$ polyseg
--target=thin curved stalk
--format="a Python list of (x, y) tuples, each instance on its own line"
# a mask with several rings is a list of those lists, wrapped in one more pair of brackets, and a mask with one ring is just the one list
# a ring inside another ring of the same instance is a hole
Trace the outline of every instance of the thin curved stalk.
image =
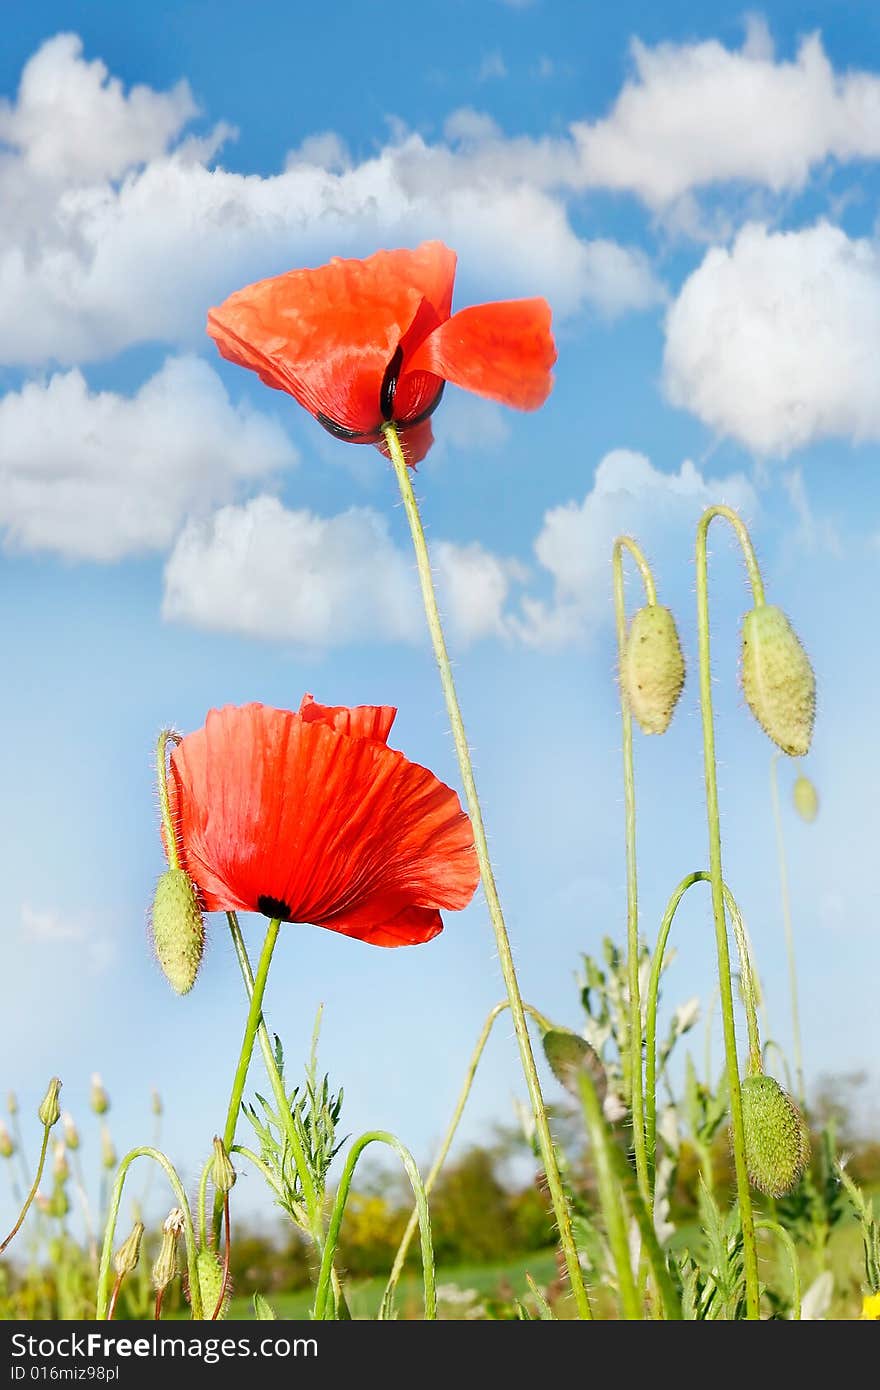
[(696, 577), (700, 702), (704, 757), (704, 770), (712, 897), (732, 1133), (732, 1142), (743, 1236), (743, 1255), (746, 1292), (747, 1317), (753, 1320), (759, 1317), (759, 1289), (754, 1222), (746, 1159), (729, 949), (725, 916), (712, 690), (708, 585), (707, 535), (709, 525), (716, 516), (723, 516), (733, 525), (742, 546), (757, 606), (763, 602), (763, 588), (750, 539), (742, 521), (727, 507), (711, 507), (704, 512), (697, 529), (696, 554)]
[(37, 1193), (45, 1164), (51, 1125), (45, 1125), (44, 1133), (35, 1177), (16, 1222), (12, 1229), (0, 1245), (0, 1255), (4, 1252), (11, 1243), (23, 1224), (32, 1203)]
[(636, 845), (636, 814), (632, 716), (624, 683), (621, 676), (626, 640), (626, 616), (622, 551), (627, 550), (636, 562), (642, 578), (648, 604), (656, 604), (656, 593), (650, 568), (638, 544), (627, 535), (615, 539), (612, 556), (615, 615), (619, 678), (618, 685), (621, 714), (624, 786), (627, 899), (627, 963), (629, 1006), (628, 1044), (624, 1083), (629, 1093), (635, 1160), (640, 1189), (647, 1200), (649, 1187), (645, 1126), (643, 1080), (643, 1034), (640, 996), (638, 895)]
[[(456, 1105), (440, 1147), (424, 1183), (425, 1194), (429, 1196), (444, 1164), (465, 1108), (482, 1055), (496, 1020), (509, 1006), (509, 1000), (504, 1000), (495, 1005), (487, 1016), (472, 1055)], [(390, 1299), (402, 1273), (411, 1242), (419, 1223), (419, 1212), (417, 1204), (410, 1215), (409, 1220), (398, 1247), (383, 1297), (383, 1304)], [(530, 1004), (524, 1002), (524, 1009), (545, 1032), (551, 1026), (549, 1020)]]
[(798, 1098), (802, 1107), (805, 1107), (805, 1091), (796, 960), (790, 896), (787, 857), (779, 799), (777, 763), (781, 753), (773, 752), (770, 765), (771, 798), (776, 837), (783, 922), (788, 967), (792, 1023), (792, 1033)]
[(799, 1264), (797, 1252), (793, 1239), (787, 1230), (778, 1221), (767, 1219), (760, 1219), (755, 1222), (756, 1230), (764, 1229), (774, 1233), (786, 1249), (790, 1267), (792, 1283), (792, 1320), (801, 1320), (801, 1284)]
[(96, 1319), (106, 1320), (110, 1296), (112, 1251), (118, 1215), (127, 1174), (133, 1162), (140, 1157), (146, 1157), (159, 1164), (165, 1173), (174, 1193), (178, 1206), (183, 1213), (189, 1292), (193, 1320), (201, 1320), (203, 1316), (200, 1285), (197, 1266), (197, 1246), (190, 1208), (185, 1190), (173, 1166), (164, 1154), (147, 1145), (130, 1151), (121, 1162), (111, 1194), (98, 1276)]
[(427, 621), (457, 753), (466, 802), (471, 821), (482, 884), (508, 997), (524, 1075), (535, 1120), (537, 1136), (569, 1278), (580, 1318), (590, 1319), (592, 1314), (573, 1235), (570, 1216), (531, 1044), (511, 947), (489, 852), (470, 752), (438, 608), (426, 539), (401, 442), (392, 422), (382, 426), (411, 533)]
[(280, 1190), (275, 1176), (266, 1164), (247, 1146), (235, 1144), (229, 1152), (239, 1154), (260, 1171), (264, 1179), (276, 1194), (280, 1196)]
[(642, 1320), (642, 1307), (631, 1263), (626, 1219), (611, 1150), (612, 1142), (609, 1137), (597, 1091), (591, 1077), (583, 1070), (579, 1076), (579, 1090), (584, 1117), (590, 1138), (599, 1191), (599, 1196), (606, 1233), (614, 1261), (623, 1314), (625, 1320)]
[(363, 1134), (352, 1146), (349, 1152), (336, 1194), (328, 1226), (315, 1297), (314, 1317), (317, 1321), (325, 1319), (335, 1253), (342, 1221), (356, 1165), (363, 1151), (372, 1143), (382, 1143), (391, 1147), (401, 1160), (409, 1178), (418, 1207), (423, 1271), (425, 1311), (426, 1320), (436, 1320), (436, 1299), (433, 1249), (427, 1196), (415, 1162), (409, 1151), (394, 1135), (379, 1130)]

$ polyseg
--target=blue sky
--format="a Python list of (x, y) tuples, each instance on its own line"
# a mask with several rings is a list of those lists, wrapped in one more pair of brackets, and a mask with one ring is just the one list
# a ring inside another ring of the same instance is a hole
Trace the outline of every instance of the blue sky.
[[(549, 1), (328, 6), (30, 4), (6, 15), (0, 70), (0, 594), (6, 657), (0, 695), (5, 738), (2, 1087), (14, 1086), (31, 1112), (53, 1071), (86, 1130), (89, 1074), (104, 1073), (119, 1150), (149, 1136), (149, 1087), (162, 1090), (168, 1150), (190, 1177), (222, 1121), (245, 1011), (223, 919), (210, 920), (208, 956), (192, 996), (174, 998), (151, 957), (144, 917), (161, 864), (151, 758), (159, 727), (198, 728), (210, 706), (255, 699), (295, 707), (306, 689), (327, 703), (396, 703), (395, 745), (457, 787), (458, 773), (391, 474), (377, 452), (334, 442), (297, 406), (219, 359), (203, 331), (205, 310), (243, 283), (296, 266), (440, 236), (460, 252), (456, 304), (542, 292), (551, 300), (560, 355), (553, 395), (540, 413), (522, 417), (450, 390), (435, 420), (437, 444), (418, 475), (492, 847), (525, 996), (563, 1023), (578, 1024), (578, 956), (625, 927), (620, 754), (610, 599), (610, 542), (621, 529), (641, 537), (680, 626), (691, 677), (669, 736), (636, 740), (643, 931), (650, 940), (673, 884), (706, 861), (695, 667), (693, 528), (703, 505), (725, 499), (752, 524), (770, 598), (789, 612), (816, 665), (820, 696), (815, 746), (805, 765), (823, 797), (819, 822), (806, 828), (789, 810), (795, 767), (782, 767), (809, 1074), (874, 1067), (865, 1107), (877, 1106), (876, 693), (880, 673), (873, 610), (880, 558), (878, 495), (880, 293), (877, 200), (880, 147), (880, 17), (863, 5), (779, 3), (749, 15), (736, 6), (618, 4), (611, 11)], [(427, 947), (386, 953), (309, 927), (284, 928), (266, 1009), (293, 1062), (305, 1053), (317, 1002), (325, 1003), (324, 1061), (346, 1089), (347, 1129), (391, 1127), (425, 1160), (444, 1127), (483, 1016), (503, 992), (491, 932), (479, 899)], [(750, 923), (775, 1038), (789, 1045), (788, 1004), (768, 783), (770, 746), (749, 716), (736, 682), (738, 620), (747, 605), (743, 566), (722, 528), (712, 541), (714, 649), (726, 872)], [(706, 898), (687, 905), (666, 1003), (711, 995), (715, 957)], [(474, 1139), (522, 1090), (510, 1025), (499, 1025), (463, 1130)], [(241, 1199), (267, 1210), (253, 1178)]]

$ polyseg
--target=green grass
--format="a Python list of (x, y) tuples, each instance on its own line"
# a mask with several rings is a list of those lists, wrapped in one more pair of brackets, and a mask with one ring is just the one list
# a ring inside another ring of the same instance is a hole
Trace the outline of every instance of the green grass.
[[(462, 1304), (446, 1303), (442, 1296), (443, 1289), (452, 1286), (459, 1290), (472, 1290), (482, 1297), (525, 1298), (529, 1293), (525, 1274), (530, 1274), (541, 1288), (557, 1278), (557, 1264), (552, 1251), (534, 1253), (506, 1263), (439, 1267), (436, 1273), (440, 1318), (459, 1318), (463, 1316)], [(345, 1283), (345, 1293), (353, 1318), (375, 1318), (387, 1280), (380, 1277)], [(400, 1317), (421, 1317), (423, 1313), (423, 1286), (420, 1272), (416, 1270), (404, 1274), (398, 1287), (397, 1310)], [(308, 1319), (312, 1296), (310, 1289), (270, 1296), (269, 1301), (278, 1318), (288, 1320)], [(229, 1313), (229, 1318), (250, 1319), (254, 1317), (252, 1300), (248, 1298), (233, 1298)]]

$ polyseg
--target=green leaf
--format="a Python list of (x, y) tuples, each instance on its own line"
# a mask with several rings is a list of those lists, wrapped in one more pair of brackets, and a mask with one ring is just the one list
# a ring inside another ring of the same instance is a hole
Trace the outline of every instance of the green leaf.
[(277, 1320), (277, 1316), (263, 1295), (256, 1291), (253, 1298), (253, 1303), (256, 1320)]

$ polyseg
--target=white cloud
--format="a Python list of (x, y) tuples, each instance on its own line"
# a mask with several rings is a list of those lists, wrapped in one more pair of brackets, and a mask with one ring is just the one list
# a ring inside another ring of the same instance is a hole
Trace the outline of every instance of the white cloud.
[(203, 338), (205, 310), (243, 282), (336, 253), (362, 254), (381, 243), (411, 243), (427, 236), (440, 236), (458, 249), (467, 268), (492, 294), (546, 294), (560, 314), (595, 303), (618, 312), (658, 300), (656, 283), (647, 294), (644, 258), (620, 248), (609, 271), (609, 246), (582, 239), (573, 230), (563, 198), (548, 191), (555, 166), (572, 162), (572, 142), (503, 141), (478, 117), (452, 123), (454, 146), (400, 134), (374, 157), (354, 166), (342, 141), (332, 131), (310, 137), (292, 154), (284, 172), (266, 178), (207, 167), (227, 129), (199, 139), (185, 137), (185, 124), (195, 110), (188, 87), (161, 94), (139, 86), (126, 94), (100, 63), (86, 63), (78, 39), (65, 35), (44, 45), (29, 62), (17, 102), (4, 105), (0, 119), (7, 150), (0, 154), (0, 364), (80, 363), (108, 356), (133, 343), (157, 341), (188, 345)]
[(56, 374), (44, 382), (32, 382), (0, 399), (0, 522), (8, 545), (27, 550), (50, 550), (68, 557), (110, 561), (139, 552), (166, 549), (187, 514), (233, 498), (243, 482), (268, 476), (295, 463), (297, 454), (281, 427), (268, 417), (231, 403), (219, 378), (207, 364), (195, 358), (173, 358), (132, 397), (90, 391), (79, 370)]
[[(191, 521), (182, 532), (166, 565), (163, 617), (198, 627), (321, 648), (376, 640), (414, 642), (422, 640), (424, 621), (412, 554), (394, 543), (384, 517), (369, 508), (355, 508), (325, 519), (306, 510), (287, 510), (276, 498), (262, 495), (241, 506), (227, 505), (205, 521)], [(455, 638), (464, 643), (505, 632), (503, 612), (512, 579), (519, 577), (519, 567), (487, 552), (477, 544), (462, 546), (440, 541), (432, 549), (440, 600)]]
[(485, 55), (481, 62), (477, 80), (482, 81), (505, 78), (508, 74), (506, 64), (501, 53), (497, 50)]
[(877, 388), (877, 363), (880, 356), (880, 252), (873, 241), (849, 239), (841, 229), (822, 223), (801, 231), (774, 234), (761, 225), (745, 226), (730, 249), (714, 247), (684, 285), (668, 315), (664, 361), (664, 384), (670, 401), (692, 411), (715, 430), (734, 437), (759, 454), (784, 456), (820, 438), (843, 437), (857, 440), (880, 439), (880, 392)]
[(548, 511), (534, 546), (536, 558), (553, 579), (552, 601), (525, 596), (519, 618), (511, 621), (521, 639), (532, 645), (556, 648), (577, 640), (611, 615), (611, 553), (614, 538), (621, 533), (635, 534), (650, 556), (677, 543), (683, 549), (693, 542), (686, 539), (705, 506), (723, 501), (749, 516), (757, 507), (751, 484), (739, 473), (720, 480), (706, 480), (690, 460), (683, 463), (678, 473), (662, 473), (643, 455), (619, 448), (605, 455), (597, 467), (593, 485), (582, 502), (573, 501)]
[(73, 916), (60, 913), (54, 910), (36, 909), (26, 902), (20, 908), (20, 930), (27, 941), (35, 946), (74, 946), (84, 955), (92, 971), (99, 973), (109, 967), (116, 955), (115, 945), (91, 918), (81, 915)]
[(636, 39), (631, 46), (635, 75), (626, 83), (608, 117), (593, 123), (578, 123), (573, 126), (581, 185), (632, 191), (654, 208), (665, 207), (691, 190), (730, 181), (748, 181), (778, 191), (803, 188), (813, 167), (830, 157), (842, 162), (880, 157), (880, 77), (862, 70), (836, 74), (816, 33), (803, 40), (794, 61), (775, 61), (771, 38), (763, 21), (751, 20), (742, 49), (729, 50), (716, 40), (686, 44), (663, 43), (652, 49)]

